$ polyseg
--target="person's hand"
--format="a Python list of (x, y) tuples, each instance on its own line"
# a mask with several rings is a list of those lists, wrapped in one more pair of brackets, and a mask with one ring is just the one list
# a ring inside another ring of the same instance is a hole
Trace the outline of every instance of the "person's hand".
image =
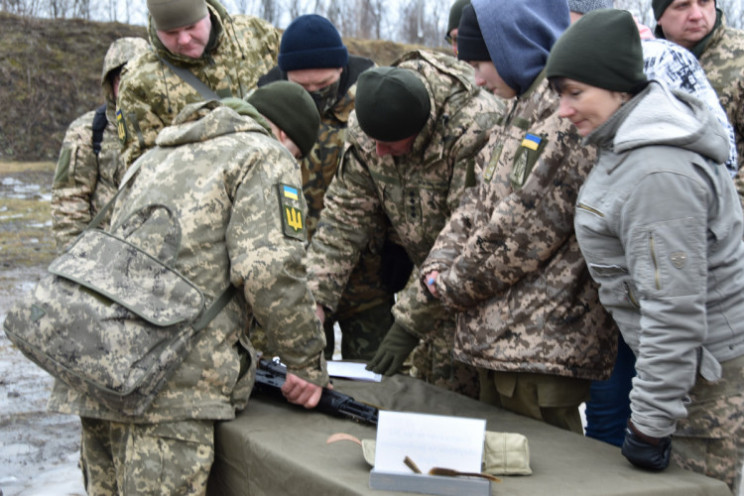
[(665, 469), (669, 465), (671, 450), (671, 439), (669, 436), (661, 438), (654, 438), (643, 434), (629, 421), (625, 433), (625, 438), (622, 446), (621, 453), (634, 465), (638, 467), (654, 471), (660, 471)]
[(419, 338), (405, 330), (403, 327), (396, 323), (394, 323), (389, 330), (380, 345), (375, 355), (367, 364), (366, 369), (382, 375), (392, 376), (400, 370), (405, 360), (418, 343)]
[(317, 318), (320, 320), (321, 324), (324, 324), (325, 320), (325, 312), (324, 307), (320, 304), (316, 304), (316, 309), (315, 313)]
[(424, 279), (426, 287), (434, 298), (439, 298), (439, 294), (436, 288), (436, 281), (439, 275), (439, 271), (434, 270), (428, 273), (424, 276)]
[(309, 409), (314, 408), (318, 403), (322, 394), (322, 387), (309, 382), (291, 373), (287, 373), (285, 381), (281, 388), (283, 394), (289, 403), (297, 404)]

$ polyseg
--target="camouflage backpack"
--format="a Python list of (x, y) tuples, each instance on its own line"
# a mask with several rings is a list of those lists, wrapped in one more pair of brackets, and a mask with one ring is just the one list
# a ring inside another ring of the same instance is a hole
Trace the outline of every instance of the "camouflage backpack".
[[(7, 336), (27, 357), (55, 377), (98, 400), (108, 408), (133, 416), (144, 413), (172, 373), (188, 354), (193, 337), (209, 323), (231, 299), (234, 293), (231, 285), (208, 306), (203, 292), (172, 267), (174, 260), (168, 255), (150, 254), (120, 238), (95, 228), (114, 201), (114, 197), (67, 250), (50, 264), (48, 275), (41, 279), (29, 296), (9, 310), (4, 325)], [(171, 232), (166, 235), (174, 245), (164, 252), (175, 254), (180, 242), (180, 228), (174, 216), (169, 214)], [(163, 205), (147, 208), (162, 214)]]

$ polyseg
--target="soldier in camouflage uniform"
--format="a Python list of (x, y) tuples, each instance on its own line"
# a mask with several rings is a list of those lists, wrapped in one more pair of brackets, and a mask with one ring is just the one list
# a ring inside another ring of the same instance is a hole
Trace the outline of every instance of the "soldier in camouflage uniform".
[[(350, 118), (345, 147), (339, 168), (325, 195), (325, 205), (308, 253), (309, 282), (320, 305), (335, 310), (351, 273), (365, 246), (384, 241), (376, 236), (377, 219), (383, 216), (390, 225), (394, 241), (402, 246), (414, 264), (422, 263), (436, 236), (465, 191), (468, 171), (472, 172), (475, 155), (485, 145), (489, 131), (502, 116), (502, 102), (474, 86), (470, 68), (449, 56), (426, 51), (415, 51), (404, 55), (393, 66), (366, 70), (358, 79), (356, 109)], [(429, 361), (419, 369), (418, 375), (430, 382), (471, 396), (477, 394), (477, 381), (471, 368), (454, 362), (451, 356), (451, 342), (454, 325), (453, 317), (414, 280), (400, 293), (393, 309), (395, 321), (368, 367), (389, 375), (398, 371), (421, 337), (431, 336), (422, 346)], [(438, 350), (444, 355), (431, 358)], [(434, 344), (434, 336), (442, 341)]]
[[(354, 107), (357, 77), (375, 64), (370, 59), (349, 54), (337, 30), (329, 20), (319, 15), (309, 14), (295, 18), (283, 33), (278, 58), (278, 65), (258, 80), (259, 87), (272, 81), (289, 80), (302, 85), (314, 99), (321, 115), (321, 123), (316, 144), (309, 155), (301, 162), (304, 195), (308, 204), (307, 233), (311, 239), (319, 220), (325, 193), (337, 169), (349, 116)], [(372, 358), (385, 334), (394, 321), (391, 310), (394, 300), (394, 290), (382, 280), (382, 254), (372, 246), (365, 247), (334, 313), (325, 313), (324, 327), (327, 341), (326, 359), (332, 358), (335, 346), (334, 325), (338, 321), (342, 336), (341, 351), (342, 358), (364, 360)], [(378, 225), (379, 237), (385, 236), (385, 224)]]
[(477, 83), (512, 101), (507, 117), (478, 157), (481, 173), (478, 187), (468, 193), (440, 234), (422, 268), (422, 281), (445, 306), (458, 312), (454, 357), (479, 368), (482, 400), (574, 432), (583, 433), (579, 406), (588, 399), (590, 381), (609, 378), (616, 352), (617, 330), (602, 306), (583, 259), (573, 229), (574, 204), (581, 185), (596, 159), (596, 150), (582, 147), (580, 137), (569, 123), (558, 117), (558, 99), (550, 90), (543, 71), (550, 48), (570, 22), (567, 3), (543, 0), (526, 3), (486, 0), (474, 0), (463, 11), (458, 34), (458, 57), (474, 65)]
[(168, 64), (189, 74), (219, 98), (233, 97), (244, 98), (256, 85), (258, 77), (275, 65), (279, 38), (279, 31), (264, 20), (244, 15), (230, 16), (218, 0), (148, 0), (149, 20), (148, 33), (153, 50), (127, 67), (123, 73), (116, 117), (125, 168), (129, 167), (137, 157), (153, 145), (159, 130), (168, 125), (185, 105), (207, 98), (174, 71)]
[[(125, 185), (112, 214), (110, 230), (155, 256), (167, 240), (162, 228), (169, 217), (161, 212), (169, 209), (181, 232), (173, 266), (213, 300), (230, 284), (239, 289), (233, 298), (195, 338), (190, 352), (144, 414), (135, 418), (107, 409), (95, 400), (56, 381), (49, 407), (60, 412), (80, 415), (83, 426), (81, 460), (87, 494), (104, 495), (162, 494), (204, 495), (214, 452), (214, 422), (233, 418), (236, 410), (245, 407), (253, 385), (256, 357), (246, 331), (252, 318), (261, 323), (289, 372), (282, 390), (289, 401), (309, 407), (315, 406), (328, 379), (323, 354), (325, 343), (321, 325), (315, 314), (315, 302), (306, 284), (304, 264), (305, 244), (299, 165), (270, 133), (268, 125), (252, 106), (241, 100), (231, 99), (239, 112), (217, 101), (199, 102), (186, 106), (173, 122), (159, 133), (156, 146), (138, 159), (136, 175)], [(282, 95), (295, 112), (294, 119), (308, 121), (312, 133), (316, 129), (319, 118), (313, 102), (303, 89), (296, 85), (296, 92)]]
[(697, 57), (727, 114), (729, 120), (734, 129), (737, 149), (739, 174), (736, 178), (737, 190), (744, 206), (744, 172), (742, 168), (744, 161), (744, 31), (739, 30), (726, 26), (723, 12), (717, 8), (715, 0), (653, 0), (652, 5), (657, 25), (655, 31), (657, 37), (664, 38), (687, 48)]
[(115, 108), (120, 74), (125, 64), (147, 50), (148, 44), (143, 38), (125, 37), (114, 41), (109, 47), (104, 58), (101, 80), (105, 103), (95, 110), (86, 113), (74, 120), (67, 130), (62, 145), (56, 168), (51, 200), (52, 225), (57, 249), (61, 250), (84, 229), (97, 212), (113, 197), (123, 173), (119, 157), (120, 145), (115, 123)]

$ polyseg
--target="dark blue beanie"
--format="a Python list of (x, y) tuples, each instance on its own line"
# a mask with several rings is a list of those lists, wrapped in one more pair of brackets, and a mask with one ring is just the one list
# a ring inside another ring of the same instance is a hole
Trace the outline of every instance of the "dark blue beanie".
[(342, 41), (340, 34), (333, 24), (327, 18), (314, 14), (306, 14), (298, 17), (289, 24), (282, 36), (278, 58), (278, 65), (283, 72), (305, 69), (338, 68), (347, 66), (348, 60), (348, 52)]
[(526, 92), (545, 67), (549, 53), (553, 45), (570, 24), (569, 8), (566, 0), (533, 0), (529, 1), (493, 0), (472, 0), (473, 7), (492, 61), (499, 75), (505, 83), (520, 95)]

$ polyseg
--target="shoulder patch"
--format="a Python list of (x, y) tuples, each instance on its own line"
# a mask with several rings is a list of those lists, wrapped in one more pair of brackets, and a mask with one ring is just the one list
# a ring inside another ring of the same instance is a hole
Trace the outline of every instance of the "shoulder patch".
[(306, 237), (305, 220), (303, 216), (302, 197), (302, 191), (296, 187), (279, 183), (277, 189), (281, 213), (283, 232), (285, 236), (305, 241)]
[(118, 136), (121, 143), (124, 146), (127, 142), (127, 132), (125, 120), (124, 115), (121, 109), (117, 109), (116, 114), (116, 121)]

